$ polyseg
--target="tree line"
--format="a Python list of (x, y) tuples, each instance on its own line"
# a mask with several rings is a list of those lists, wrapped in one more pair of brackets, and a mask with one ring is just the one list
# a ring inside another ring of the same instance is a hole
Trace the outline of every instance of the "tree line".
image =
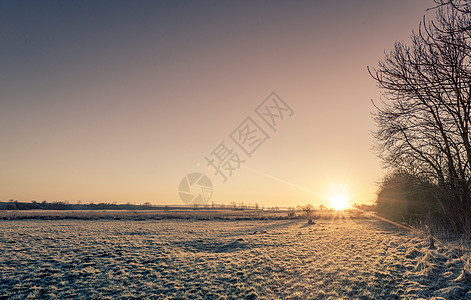
[(12, 199), (7, 202), (0, 202), (0, 210), (140, 210), (153, 209), (153, 206), (148, 202), (138, 205), (129, 203), (125, 204), (109, 203), (103, 203), (93, 204), (95, 203), (83, 204), (79, 203), (75, 204), (70, 203), (67, 201), (59, 201), (49, 202), (45, 201), (39, 202), (35, 201), (29, 202), (20, 202), (16, 200)]
[(90, 203), (86, 204), (78, 203), (70, 203), (67, 201), (58, 201), (50, 202), (44, 201), (40, 202), (36, 201), (28, 202), (20, 202), (11, 198), (8, 202), (0, 202), (0, 210), (157, 210), (180, 209), (213, 209), (248, 210), (265, 210), (278, 211), (282, 209), (277, 206), (264, 208), (266, 207), (257, 203), (253, 204), (242, 202), (232, 202), (229, 204), (218, 204), (213, 202), (204, 204), (180, 205), (152, 205), (149, 201), (142, 204), (133, 204), (129, 202), (125, 204), (111, 203)]

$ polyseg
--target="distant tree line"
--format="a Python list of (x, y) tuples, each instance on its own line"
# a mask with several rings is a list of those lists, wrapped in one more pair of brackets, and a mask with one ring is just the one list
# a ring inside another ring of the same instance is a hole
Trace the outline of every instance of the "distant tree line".
[(35, 201), (29, 202), (20, 202), (16, 200), (12, 199), (7, 202), (0, 202), (0, 210), (140, 210), (151, 209), (155, 208), (148, 202), (140, 205), (131, 204), (101, 203), (96, 204), (92, 203), (86, 204), (72, 204), (66, 201), (61, 201), (49, 202), (45, 201), (39, 202)]
[[(100, 203), (96, 204), (92, 203), (87, 204), (77, 203), (72, 204), (67, 201), (59, 201), (49, 202), (45, 201), (39, 202), (35, 201), (29, 202), (22, 202), (12, 199), (7, 202), (0, 202), (0, 210), (164, 210), (187, 209), (200, 210), (198, 209), (233, 210), (273, 211), (271, 212), (287, 211), (293, 216), (298, 212), (302, 212), (307, 216), (311, 216), (314, 211), (321, 211), (334, 210), (322, 204), (316, 208), (311, 204), (307, 204), (302, 206), (290, 207), (277, 207), (279, 206), (266, 207), (257, 203), (253, 204), (242, 202), (231, 202), (228, 204), (220, 204), (213, 202), (205, 204), (181, 205), (152, 205), (149, 201), (142, 204), (134, 204), (128, 203), (124, 204), (110, 203)], [(353, 204), (353, 207), (366, 211), (372, 211), (372, 206), (363, 204), (363, 205)]]
[(411, 222), (426, 222), (430, 225), (443, 227), (455, 233), (471, 233), (471, 141), (470, 137), (471, 119), (471, 13), (469, 1), (436, 0), (435, 19), (421, 22), (418, 32), (412, 33), (410, 43), (396, 42), (393, 49), (378, 63), (377, 67), (369, 70), (382, 93), (383, 102), (375, 104), (376, 110), (374, 117), (377, 127), (375, 134), (377, 151), (389, 173), (380, 184), (377, 201), (378, 213), (390, 218)]
[[(186, 209), (190, 208), (195, 209), (220, 209), (243, 210), (265, 210), (265, 206), (261, 206), (257, 203), (253, 204), (247, 204), (243, 202), (235, 203), (237, 202), (232, 202), (229, 204), (218, 204), (213, 202), (210, 204), (176, 205), (152, 205), (149, 201), (142, 204), (134, 204), (128, 203), (124, 204), (110, 203), (100, 203), (96, 204), (92, 203), (86, 204), (79, 203), (75, 204), (70, 203), (67, 201), (61, 201), (49, 202), (45, 201), (39, 202), (35, 201), (29, 202), (22, 202), (12, 199), (7, 202), (0, 202), (0, 210), (157, 210), (180, 209)], [(268, 210), (279, 211), (280, 207), (270, 207)]]

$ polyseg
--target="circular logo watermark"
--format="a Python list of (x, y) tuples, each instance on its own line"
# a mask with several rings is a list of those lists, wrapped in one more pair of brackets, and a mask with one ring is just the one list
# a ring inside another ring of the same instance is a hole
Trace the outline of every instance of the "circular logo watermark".
[(209, 201), (211, 197), (213, 192), (213, 188), (211, 180), (205, 175), (201, 173), (190, 173), (184, 177), (181, 181), (179, 185), (178, 192), (181, 200), (186, 204), (205, 204)]

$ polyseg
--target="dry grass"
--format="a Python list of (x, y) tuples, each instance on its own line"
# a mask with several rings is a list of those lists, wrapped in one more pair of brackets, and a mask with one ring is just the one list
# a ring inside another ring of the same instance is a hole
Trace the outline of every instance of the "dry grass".
[(235, 219), (274, 219), (287, 218), (287, 212), (254, 210), (231, 210), (227, 209), (223, 210), (185, 209), (180, 209), (176, 210), (22, 210), (0, 211), (0, 219), (8, 220), (31, 219), (123, 219), (151, 220), (168, 219), (192, 219), (199, 220), (222, 219), (234, 220)]
[(140, 299), (145, 298), (168, 299), (256, 299), (413, 299), (422, 298), (469, 299), (471, 286), (467, 281), (460, 279), (463, 257), (458, 257), (455, 252), (438, 246), (436, 250), (429, 250), (426, 239), (372, 220), (361, 219), (345, 220), (316, 220), (314, 225), (307, 225), (305, 220), (203, 220), (167, 219), (147, 221), (121, 220), (29, 220), (0, 221), (0, 298), (23, 299), (55, 298), (94, 299)]

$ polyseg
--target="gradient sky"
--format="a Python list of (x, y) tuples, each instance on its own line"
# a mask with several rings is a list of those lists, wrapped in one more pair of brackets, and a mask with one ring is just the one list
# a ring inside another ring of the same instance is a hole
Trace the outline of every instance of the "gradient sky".
[[(371, 99), (379, 100), (379, 92), (366, 70), (366, 66), (373, 66), (396, 41), (406, 41), (434, 1), (420, 0), (369, 1), (334, 0), (324, 1), (0, 1), (0, 200), (94, 202), (181, 204), (177, 191), (180, 180), (190, 172), (204, 172), (211, 180), (215, 189), (211, 200), (217, 203), (245, 202), (271, 206), (289, 206), (309, 203), (319, 205), (337, 189), (345, 189), (351, 202), (368, 203), (374, 200), (377, 182), (382, 176), (380, 162), (371, 150), (374, 125), (370, 114), (373, 110)], [(223, 141), (231, 146), (229, 135), (247, 116), (256, 116), (254, 110), (274, 90), (295, 112), (282, 122), (275, 132), (267, 130), (271, 137), (249, 158), (234, 146), (246, 163), (225, 182), (206, 166), (205, 158)]]

